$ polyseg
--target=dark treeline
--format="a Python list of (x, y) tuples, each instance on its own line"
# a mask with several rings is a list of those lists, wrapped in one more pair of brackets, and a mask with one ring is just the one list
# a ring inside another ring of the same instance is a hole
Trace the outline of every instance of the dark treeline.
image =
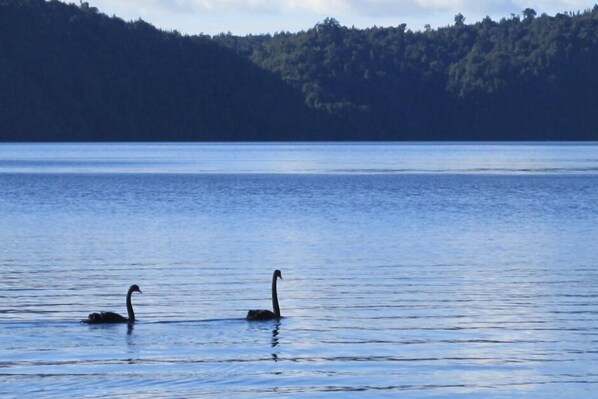
[(286, 134), (288, 139), (316, 139), (311, 134), (324, 124), (317, 111), (307, 107), (299, 91), (286, 84), (278, 77), (206, 37), (181, 35), (174, 32), (163, 32), (142, 21), (126, 23), (121, 19), (104, 15), (86, 4), (68, 5), (57, 1), (31, 0), (0, 0), (0, 141), (25, 140), (59, 140), (82, 141), (126, 140), (275, 140)]
[(354, 138), (399, 139), (598, 139), (596, 112), (598, 105), (598, 6), (581, 13), (537, 16), (533, 9), (525, 9), (523, 14), (496, 22), (489, 18), (472, 25), (466, 25), (462, 14), (456, 15), (453, 27), (412, 33), (404, 24), (391, 28), (358, 29), (343, 27), (335, 19), (328, 19), (305, 32), (270, 36), (253, 36), (242, 38), (223, 35), (215, 38), (268, 70), (275, 72), (301, 91), (310, 106), (327, 112), (344, 122), (347, 134)]
[(163, 32), (142, 21), (128, 22), (104, 15), (85, 3), (74, 5), (42, 0), (0, 0), (0, 140), (417, 140), (598, 140), (598, 126), (595, 115), (598, 97), (598, 6), (582, 12), (539, 16), (531, 9), (496, 22), (488, 18), (469, 26), (460, 13), (449, 27), (412, 33), (404, 24), (396, 27), (359, 29), (345, 27), (331, 17), (304, 32), (257, 36), (183, 36), (175, 32)]

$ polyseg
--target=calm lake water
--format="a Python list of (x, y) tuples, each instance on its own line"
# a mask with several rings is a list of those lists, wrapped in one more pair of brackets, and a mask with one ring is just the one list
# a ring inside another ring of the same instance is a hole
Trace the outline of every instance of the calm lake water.
[[(558, 397), (581, 398), (598, 397), (598, 143), (567, 144), (0, 144), (0, 398), (92, 397), (284, 397), (535, 398)], [(110, 310), (125, 314), (125, 290), (135, 282), (144, 293), (132, 296), (138, 320), (134, 325), (83, 325), (78, 321), (94, 311)], [(270, 308), (270, 279), (275, 268), (283, 271), (278, 291), (284, 318), (278, 322), (248, 322), (243, 319), (249, 308)]]

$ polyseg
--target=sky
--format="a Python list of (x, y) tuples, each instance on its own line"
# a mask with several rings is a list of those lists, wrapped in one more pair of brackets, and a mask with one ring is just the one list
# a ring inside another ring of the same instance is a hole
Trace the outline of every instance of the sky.
[[(335, 18), (341, 25), (359, 28), (397, 26), (403, 23), (407, 23), (407, 28), (415, 31), (423, 29), (427, 24), (434, 28), (452, 25), (456, 14), (460, 13), (465, 16), (465, 23), (474, 23), (488, 16), (497, 21), (512, 14), (520, 14), (526, 8), (533, 8), (539, 14), (546, 13), (550, 16), (560, 12), (581, 11), (593, 7), (597, 0), (87, 0), (90, 6), (96, 7), (101, 12), (110, 16), (117, 16), (127, 21), (141, 19), (161, 29), (170, 31), (176, 30), (184, 34), (204, 34), (213, 35), (229, 32), (236, 35), (260, 34), (282, 32), (296, 32), (309, 29), (328, 17)], [(79, 4), (79, 0), (65, 0), (65, 2)]]

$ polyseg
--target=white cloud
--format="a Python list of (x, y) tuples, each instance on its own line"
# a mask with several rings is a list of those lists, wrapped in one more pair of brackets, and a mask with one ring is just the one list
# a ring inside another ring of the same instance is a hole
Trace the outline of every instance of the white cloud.
[(288, 9), (296, 9), (323, 15), (332, 15), (338, 13), (346, 13), (351, 8), (350, 2), (345, 0), (332, 0), (328, 1), (316, 0), (288, 0), (284, 2), (284, 7)]
[(399, 12), (404, 15), (418, 14), (425, 10), (432, 12), (442, 11), (461, 12), (473, 11), (478, 12), (486, 10), (491, 12), (508, 8), (515, 6), (521, 8), (537, 8), (542, 12), (554, 12), (554, 10), (580, 10), (593, 7), (593, 0), (126, 0), (92, 0), (91, 4), (99, 8), (138, 10), (160, 10), (167, 13), (185, 13), (193, 11), (199, 12), (230, 13), (260, 12), (267, 11), (285, 13), (299, 10), (316, 14), (359, 13), (367, 13), (373, 10), (390, 14)]
[(453, 23), (454, 14), (461, 13), (466, 17), (466, 22), (470, 23), (480, 20), (487, 15), (496, 20), (514, 13), (520, 14), (522, 10), (529, 7), (535, 9), (538, 14), (545, 13), (552, 15), (558, 12), (573, 10), (582, 10), (593, 7), (595, 0), (126, 0), (87, 0), (105, 14), (116, 15), (126, 20), (141, 18), (163, 29), (175, 29), (188, 34), (203, 33), (215, 34), (228, 31), (236, 34), (259, 33), (308, 29), (326, 17), (334, 17), (345, 25), (354, 25), (358, 27), (398, 25), (405, 22), (411, 29), (421, 29), (426, 23), (435, 26), (445, 26)]

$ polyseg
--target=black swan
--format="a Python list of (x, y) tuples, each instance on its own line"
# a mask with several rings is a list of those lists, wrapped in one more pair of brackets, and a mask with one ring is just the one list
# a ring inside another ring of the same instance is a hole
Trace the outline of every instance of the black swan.
[(280, 319), (281, 317), (280, 309), (277, 294), (277, 277), (282, 279), (281, 270), (275, 270), (273, 274), (272, 283), (272, 300), (273, 308), (274, 312), (267, 310), (249, 310), (246, 317), (247, 320), (265, 320)]
[(133, 292), (137, 292), (142, 293), (138, 286), (135, 284), (131, 285), (127, 293), (126, 300), (126, 305), (128, 314), (128, 318), (123, 317), (119, 314), (112, 312), (107, 312), (93, 313), (89, 314), (88, 318), (81, 321), (89, 324), (110, 323), (131, 323), (135, 321), (135, 316), (132, 305), (131, 298)]

